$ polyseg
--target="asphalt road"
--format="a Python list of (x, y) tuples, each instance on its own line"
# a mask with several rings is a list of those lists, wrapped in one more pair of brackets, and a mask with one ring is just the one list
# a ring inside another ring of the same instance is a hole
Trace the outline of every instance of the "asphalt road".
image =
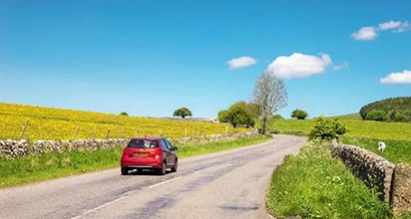
[(280, 163), (286, 154), (296, 154), (306, 142), (306, 138), (282, 135), (278, 135), (268, 142), (234, 150), (184, 159), (180, 159), (178, 172), (161, 176), (151, 173), (133, 174), (122, 176), (119, 168), (44, 182), (8, 189), (0, 190), (0, 219), (39, 218), (43, 219), (56, 218), (62, 219), (97, 218), (118, 218), (153, 219), (157, 218), (188, 219), (201, 218), (210, 219), (245, 218), (249, 219), (254, 218), (262, 219), (271, 217), (266, 213), (265, 202), (265, 195), (273, 169)]

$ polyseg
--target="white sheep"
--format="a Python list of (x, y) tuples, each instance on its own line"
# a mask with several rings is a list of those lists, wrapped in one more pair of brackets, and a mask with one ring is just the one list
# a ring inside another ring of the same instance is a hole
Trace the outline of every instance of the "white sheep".
[(378, 150), (380, 151), (384, 151), (386, 147), (385, 143), (383, 142), (378, 142)]

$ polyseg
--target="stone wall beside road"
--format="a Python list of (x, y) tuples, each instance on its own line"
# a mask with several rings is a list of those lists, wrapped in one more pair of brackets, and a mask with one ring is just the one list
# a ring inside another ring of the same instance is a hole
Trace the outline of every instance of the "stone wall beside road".
[(380, 194), (379, 198), (383, 201), (390, 204), (394, 212), (398, 215), (407, 212), (411, 212), (411, 166), (404, 164), (395, 164), (380, 156), (374, 153), (359, 147), (352, 145), (337, 144), (334, 140), (331, 152), (332, 156), (341, 159), (344, 163), (353, 173), (357, 177), (363, 181), (370, 188), (376, 188)]
[[(89, 150), (94, 150), (117, 147), (124, 147), (130, 139), (96, 139), (94, 140), (90, 139), (70, 141), (66, 140), (41, 140), (29, 142), (24, 139), (20, 141), (8, 139), (9, 140), (0, 140), (0, 157), (4, 157), (8, 159), (11, 159), (23, 156), (46, 153), (54, 151), (62, 152), (76, 150), (80, 151)], [(173, 144), (180, 145), (184, 145), (191, 144), (200, 145), (212, 142), (231, 140), (243, 137), (250, 137), (258, 135), (257, 131), (247, 133), (238, 133), (223, 135), (219, 134), (204, 136), (187, 137), (179, 138), (169, 139)]]

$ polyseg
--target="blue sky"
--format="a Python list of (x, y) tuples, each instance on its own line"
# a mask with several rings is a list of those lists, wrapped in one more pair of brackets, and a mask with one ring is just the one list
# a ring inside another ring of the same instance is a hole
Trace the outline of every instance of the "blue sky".
[(289, 118), (292, 110), (299, 108), (306, 110), (310, 116), (343, 114), (357, 112), (363, 104), (389, 97), (411, 95), (411, 23), (411, 2), (405, 0), (389, 1), (332, 1), (238, 0), (234, 1), (210, 0), (206, 1), (188, 0), (184, 1), (146, 0), (123, 1), (91, 0), (86, 1), (0, 0), (0, 102), (6, 102), (115, 113), (125, 111), (134, 116), (172, 116), (174, 109), (185, 106), (191, 109), (195, 117), (216, 117), (219, 110), (226, 108), (235, 101), (248, 100), (252, 92), (256, 78), (266, 69), (284, 78), (288, 93), (288, 106), (277, 112)]

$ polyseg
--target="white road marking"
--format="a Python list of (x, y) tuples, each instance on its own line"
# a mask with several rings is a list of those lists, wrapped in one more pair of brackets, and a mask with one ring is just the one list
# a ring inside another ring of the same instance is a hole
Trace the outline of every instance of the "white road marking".
[(203, 171), (205, 169), (200, 169), (202, 170), (195, 171), (194, 174), (197, 174)]
[(168, 180), (155, 184), (152, 185), (146, 188), (150, 189), (157, 186), (170, 182), (178, 179), (182, 177), (177, 177), (169, 180)]
[(110, 202), (108, 202), (102, 205), (90, 210), (86, 212), (81, 215), (71, 218), (73, 219), (78, 219), (84, 216), (100, 209), (104, 207), (114, 203), (120, 200), (125, 198), (127, 196), (123, 196)]

